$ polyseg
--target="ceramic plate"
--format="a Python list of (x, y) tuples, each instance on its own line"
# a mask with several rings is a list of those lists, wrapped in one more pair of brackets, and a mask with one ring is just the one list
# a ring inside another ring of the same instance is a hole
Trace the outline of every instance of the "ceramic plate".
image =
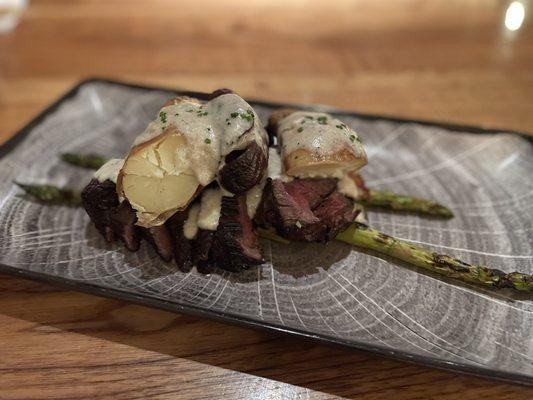
[[(340, 243), (285, 245), (263, 241), (266, 264), (238, 275), (222, 271), (206, 276), (195, 271), (182, 273), (172, 264), (164, 264), (145, 243), (137, 253), (127, 253), (119, 244), (109, 245), (99, 236), (82, 209), (40, 205), (23, 196), (12, 180), (84, 187), (92, 172), (64, 164), (57, 159), (60, 152), (96, 152), (111, 157), (123, 157), (134, 137), (141, 132), (169, 96), (182, 92), (95, 79), (82, 82), (49, 108), (0, 149), (0, 271), (60, 284), (78, 290), (175, 311), (303, 336), (434, 366), (529, 383), (533, 383), (533, 301), (514, 297), (507, 292), (491, 292), (464, 285), (456, 285), (374, 254), (360, 252)], [(319, 106), (306, 106), (311, 110), (328, 110), (359, 132), (371, 161), (364, 171), (368, 186), (435, 199), (453, 209), (456, 218), (445, 221), (388, 213), (369, 213), (370, 225), (387, 233), (470, 262), (490, 265), (505, 271), (518, 270), (533, 274), (533, 143), (523, 134), (348, 113)], [(250, 101), (264, 121), (280, 104)]]

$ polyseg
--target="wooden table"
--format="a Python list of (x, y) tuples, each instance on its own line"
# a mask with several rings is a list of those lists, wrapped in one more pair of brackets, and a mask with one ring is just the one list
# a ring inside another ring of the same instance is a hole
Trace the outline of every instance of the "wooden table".
[[(16, 30), (0, 36), (0, 141), (5, 140), (50, 102), (82, 78), (100, 76), (207, 91), (222, 86), (231, 87), (244, 96), (278, 101), (324, 103), (359, 111), (533, 131), (533, 9), (527, 10), (523, 28), (511, 32), (503, 26), (508, 1), (325, 1), (307, 2), (295, 0), (208, 1), (134, 0), (33, 1)], [(532, 389), (389, 360), (367, 353), (333, 348), (293, 338), (268, 334), (57, 289), (48, 285), (0, 275), (0, 399), (53, 398), (189, 398), (243, 398), (248, 399), (345, 398), (520, 399), (533, 398)]]

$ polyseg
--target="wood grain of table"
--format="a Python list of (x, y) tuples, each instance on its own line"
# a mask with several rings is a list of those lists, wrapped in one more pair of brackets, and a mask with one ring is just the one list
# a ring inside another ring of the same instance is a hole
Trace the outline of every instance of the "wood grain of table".
[[(0, 142), (6, 140), (48, 104), (81, 79), (96, 76), (203, 91), (229, 86), (245, 97), (287, 102), (328, 104), (349, 110), (533, 132), (533, 3), (526, 1), (526, 18), (521, 28), (513, 32), (504, 28), (505, 12), (511, 1), (296, 1), (292, 0), (224, 1), (119, 0), (32, 1), (17, 29), (0, 36)], [(400, 399), (532, 399), (531, 388), (408, 364), (365, 353), (321, 345), (309, 341), (241, 328), (59, 289), (41, 283), (0, 275), (0, 399), (89, 399), (178, 398), (295, 399), (299, 398)]]

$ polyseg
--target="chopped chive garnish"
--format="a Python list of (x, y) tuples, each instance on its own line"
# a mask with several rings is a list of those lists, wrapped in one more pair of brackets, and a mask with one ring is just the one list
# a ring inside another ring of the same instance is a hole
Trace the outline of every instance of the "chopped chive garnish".
[(210, 144), (211, 143), (211, 139), (207, 138), (203, 141), (207, 144)]
[(159, 114), (159, 116), (161, 120), (162, 123), (166, 123), (167, 121), (167, 116), (166, 112), (161, 111)]
[(239, 115), (241, 118), (246, 120), (250, 122), (251, 121), (252, 121), (254, 117), (250, 110), (249, 111), (248, 109), (246, 114), (239, 114)]
[(234, 112), (230, 114), (231, 118), (237, 118), (239, 115), (239, 113), (235, 112)]
[(303, 131), (303, 127), (299, 127), (297, 130), (298, 132), (302, 132)]
[(327, 117), (325, 116), (320, 116), (322, 117), (318, 117), (317, 120), (319, 124), (326, 125), (327, 123)]

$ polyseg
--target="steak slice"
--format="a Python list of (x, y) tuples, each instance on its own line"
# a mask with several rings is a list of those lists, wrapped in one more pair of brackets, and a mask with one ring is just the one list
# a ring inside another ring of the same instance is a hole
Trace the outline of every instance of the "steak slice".
[(356, 214), (352, 202), (336, 191), (336, 181), (332, 179), (296, 179), (290, 182), (268, 179), (263, 194), (262, 201), (255, 218), (258, 225), (274, 227), (279, 235), (289, 240), (311, 242), (323, 242), (334, 238), (338, 232), (344, 229), (354, 220)]
[(280, 180), (276, 180), (268, 179), (264, 189), (262, 200), (256, 216), (256, 220), (260, 225), (267, 226), (273, 226), (280, 235), (290, 240), (311, 242), (324, 240), (327, 228), (313, 213), (309, 205), (308, 197), (304, 191), (298, 193), (297, 185), (291, 185), (290, 189), (293, 194), (292, 196), (287, 189), (286, 184)]
[(213, 271), (215, 267), (215, 263), (211, 254), (211, 250), (215, 233), (215, 231), (200, 229), (196, 238), (193, 243), (193, 262), (197, 267), (198, 271), (202, 273), (209, 273)]
[(251, 266), (263, 263), (262, 253), (260, 248), (258, 235), (253, 228), (253, 224), (247, 213), (246, 196), (235, 196), (233, 197), (222, 197), (221, 211), (218, 228), (214, 235), (210, 253), (210, 259), (219, 267), (226, 270), (236, 272), (247, 269)]
[(268, 159), (267, 153), (254, 141), (249, 144), (242, 150), (234, 150), (225, 157), (225, 163), (219, 172), (219, 177), (221, 185), (227, 190), (237, 195), (245, 193), (253, 187), (260, 183), (267, 167)]
[(189, 272), (193, 267), (192, 244), (184, 235), (183, 226), (188, 216), (188, 210), (176, 212), (172, 217), (170, 217), (166, 224), (168, 225), (174, 244), (174, 259), (179, 269), (184, 272)]
[(277, 179), (273, 180), (269, 178), (264, 188), (260, 206), (259, 207), (256, 218), (261, 225), (271, 225), (280, 230), (286, 229), (294, 225), (298, 222), (304, 225), (312, 224), (318, 222), (318, 218), (316, 218), (309, 207), (309, 203), (304, 195), (298, 196), (291, 196), (287, 190), (283, 181)]
[(135, 212), (127, 201), (120, 203), (116, 191), (116, 184), (108, 180), (101, 182), (93, 178), (83, 190), (81, 195), (84, 208), (98, 230), (109, 243), (119, 238), (123, 241), (128, 250), (135, 251), (139, 248), (140, 244), (139, 230), (134, 224), (136, 220)]
[(294, 198), (304, 198), (307, 202), (310, 209), (313, 210), (329, 195), (336, 190), (337, 182), (333, 179), (327, 179), (320, 178), (316, 179), (295, 179), (289, 182), (284, 183), (284, 186), (287, 192)]
[(116, 235), (111, 226), (111, 216), (119, 205), (119, 201), (116, 192), (116, 185), (111, 181), (107, 180), (101, 183), (97, 179), (92, 179), (89, 183), (83, 190), (81, 194), (82, 203), (87, 213), (97, 229), (108, 242), (112, 242), (116, 240)]
[(190, 271), (193, 265), (197, 265), (199, 272), (206, 273), (212, 272), (216, 266), (229, 271), (240, 271), (263, 262), (259, 240), (247, 211), (246, 196), (223, 197), (219, 223), (217, 231), (200, 230), (195, 240), (191, 241), (184, 236), (183, 227), (188, 215), (187, 210), (176, 213), (163, 225), (150, 228), (143, 228), (135, 225), (137, 220), (135, 212), (128, 201), (119, 202), (114, 183), (110, 181), (100, 182), (93, 179), (82, 192), (82, 199), (84, 207), (100, 233), (110, 242), (120, 238), (128, 250), (135, 251), (139, 249), (141, 236), (151, 244), (162, 259), (169, 262), (173, 257), (182, 271)]
[[(139, 227), (135, 225), (137, 218), (134, 210), (128, 201), (123, 201), (111, 214), (111, 226), (113, 230), (123, 242), (128, 250), (133, 251), (137, 251), (140, 246), (140, 235), (141, 233)], [(118, 196), (115, 194), (118, 201)]]
[(158, 254), (163, 260), (167, 262), (171, 261), (174, 256), (174, 242), (170, 231), (168, 227), (164, 224), (165, 225), (156, 226), (149, 228), (140, 228), (142, 234), (145, 239), (151, 244)]
[(327, 227), (326, 239), (331, 240), (335, 238), (337, 234), (346, 229), (354, 220), (358, 213), (351, 201), (339, 192), (335, 191), (328, 196), (324, 200), (313, 212)]
[(172, 258), (174, 245), (168, 228), (164, 225), (150, 228), (142, 228), (135, 225), (137, 219), (135, 211), (127, 200), (120, 203), (116, 190), (116, 186), (114, 182), (108, 180), (101, 182), (93, 178), (82, 192), (82, 202), (85, 209), (98, 230), (104, 237), (107, 241), (111, 242), (119, 238), (124, 244), (127, 249), (131, 251), (137, 251), (140, 246), (141, 236), (145, 238), (154, 248), (164, 261), (168, 261)]

